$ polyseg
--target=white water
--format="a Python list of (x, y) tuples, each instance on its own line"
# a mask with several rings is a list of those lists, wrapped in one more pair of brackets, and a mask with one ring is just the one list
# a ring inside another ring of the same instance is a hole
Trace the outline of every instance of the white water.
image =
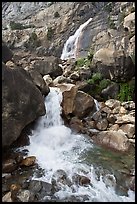
[(61, 169), (65, 170), (69, 177), (71, 178), (74, 173), (78, 173), (86, 176), (90, 178), (92, 182), (92, 188), (90, 185), (86, 187), (80, 186), (79, 187), (73, 186), (75, 189), (74, 193), (71, 188), (67, 186), (61, 190), (54, 194), (61, 199), (65, 199), (72, 195), (79, 196), (88, 195), (89, 200), (86, 202), (135, 202), (135, 197), (134, 192), (129, 190), (129, 196), (120, 196), (116, 194), (113, 186), (107, 187), (103, 181), (102, 177), (100, 177), (100, 180), (97, 180), (92, 164), (88, 165), (82, 160), (82, 156), (88, 149), (94, 148), (92, 143), (83, 135), (78, 134), (74, 134), (71, 130), (64, 125), (61, 116), (61, 108), (60, 104), (62, 100), (62, 95), (58, 88), (50, 88), (50, 93), (46, 97), (45, 101), (47, 113), (46, 116), (41, 117), (38, 123), (38, 127), (33, 132), (30, 137), (30, 146), (23, 147), (29, 151), (28, 156), (36, 156), (38, 164), (45, 170), (45, 176), (36, 179), (45, 181), (50, 182), (53, 174), (56, 170)]
[(71, 58), (76, 58), (77, 43), (80, 35), (82, 31), (89, 23), (92, 19), (91, 17), (89, 20), (88, 20), (83, 24), (76, 30), (75, 34), (69, 37), (65, 44), (62, 52), (61, 59), (64, 60)]

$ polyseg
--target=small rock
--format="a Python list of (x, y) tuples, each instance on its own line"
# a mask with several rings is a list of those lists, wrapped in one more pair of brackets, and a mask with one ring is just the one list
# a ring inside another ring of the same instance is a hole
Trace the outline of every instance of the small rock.
[(34, 165), (36, 161), (36, 157), (35, 156), (31, 156), (29, 157), (28, 157), (22, 160), (21, 164), (19, 165), (24, 166), (29, 166)]
[(2, 198), (2, 202), (13, 202), (11, 198), (11, 192), (9, 192), (5, 194)]
[(108, 126), (108, 122), (107, 119), (103, 118), (105, 119), (101, 119), (97, 122), (96, 127), (98, 130), (106, 130)]
[(7, 159), (7, 160), (3, 162), (2, 167), (2, 172), (5, 173), (10, 173), (14, 171), (16, 168), (17, 170), (17, 164), (15, 160), (13, 159)]

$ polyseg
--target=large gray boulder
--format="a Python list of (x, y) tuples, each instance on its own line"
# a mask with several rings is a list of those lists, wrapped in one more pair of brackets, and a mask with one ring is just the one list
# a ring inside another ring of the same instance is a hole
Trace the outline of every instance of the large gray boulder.
[(25, 126), (46, 113), (45, 109), (44, 100), (44, 99), (39, 89), (33, 83), (31, 78), (27, 72), (23, 69), (15, 68), (17, 69), (12, 69), (8, 68), (3, 62), (2, 67), (2, 145), (3, 147), (8, 146), (9, 146), (19, 137), (22, 130)]
[(116, 51), (112, 49), (106, 48), (102, 48), (96, 52), (93, 57), (93, 63), (95, 72), (98, 72), (102, 74), (104, 78), (107, 78), (117, 82), (126, 82), (132, 79), (132, 78), (135, 74), (135, 67), (131, 57), (128, 55), (122, 50)]
[(31, 62), (32, 64), (32, 68), (38, 72), (43, 76), (49, 74), (51, 77), (56, 78), (58, 76), (62, 75), (63, 71), (61, 67), (59, 66), (60, 62), (61, 62), (59, 58), (54, 56), (50, 56), (48, 57), (44, 57), (44, 60), (35, 60)]

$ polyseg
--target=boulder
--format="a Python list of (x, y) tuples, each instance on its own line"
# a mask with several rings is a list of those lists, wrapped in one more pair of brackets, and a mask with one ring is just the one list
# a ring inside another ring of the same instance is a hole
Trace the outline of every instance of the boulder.
[(121, 130), (122, 131), (115, 131), (109, 130), (111, 131), (102, 131), (97, 134), (97, 135), (92, 137), (92, 138), (96, 143), (111, 149), (124, 152), (129, 150), (130, 143), (127, 138), (125, 133)]
[(93, 110), (94, 106), (94, 101), (93, 97), (82, 91), (78, 91), (75, 98), (74, 103), (73, 111), (74, 115), (75, 115), (79, 118), (81, 118), (85, 117)]
[(2, 41), (2, 61), (5, 63), (10, 60), (12, 59), (13, 55), (12, 51), (8, 48), (6, 44)]
[(119, 128), (121, 129), (127, 134), (128, 138), (133, 138), (133, 137), (135, 133), (135, 124), (124, 124)]
[(62, 75), (63, 72), (61, 67), (59, 66), (60, 60), (59, 58), (52, 56), (48, 56), (50, 57), (44, 57), (44, 60), (41, 59), (32, 61), (31, 64), (32, 62), (32, 67), (37, 71), (43, 76), (48, 74), (52, 77), (54, 78), (58, 76)]
[(135, 72), (135, 67), (131, 57), (128, 55), (122, 50), (116, 51), (113, 49), (105, 48), (101, 48), (95, 53), (92, 60), (95, 71), (101, 73), (104, 78), (110, 79), (116, 82), (126, 82), (130, 80), (134, 76)]
[(47, 84), (43, 78), (42, 77), (40, 73), (33, 69), (29, 69), (31, 70), (28, 70), (33, 80), (34, 84), (38, 87), (42, 94), (42, 95), (46, 95), (44, 96), (48, 95), (49, 91), (50, 93), (50, 90)]
[(69, 115), (76, 116), (80, 119), (81, 119), (86, 116), (93, 110), (94, 106), (95, 106), (93, 97), (82, 91), (79, 91), (77, 86), (76, 86), (72, 84), (63, 84), (59, 86), (61, 90), (62, 88), (63, 96), (62, 105), (64, 114), (67, 116)]
[(41, 93), (38, 88), (34, 85), (31, 78), (27, 72), (23, 69), (15, 68), (17, 69), (9, 69), (3, 62), (2, 67), (2, 145), (3, 147), (8, 146), (10, 146), (20, 135), (24, 127), (36, 119), (40, 116), (44, 115), (46, 112), (45, 108), (44, 99)]

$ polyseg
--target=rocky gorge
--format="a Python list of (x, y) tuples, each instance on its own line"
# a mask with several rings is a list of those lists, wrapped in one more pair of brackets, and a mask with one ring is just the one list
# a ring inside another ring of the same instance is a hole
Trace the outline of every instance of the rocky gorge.
[[(47, 182), (42, 180), (32, 179), (33, 174), (40, 179), (44, 174), (43, 170), (39, 164), (37, 156), (29, 155), (27, 150), (20, 152), (16, 151), (20, 146), (24, 146), (30, 143), (29, 139), (32, 133), (36, 129), (39, 118), (43, 117), (49, 114), (48, 105), (48, 101), (43, 101), (50, 96), (54, 87), (60, 90), (62, 97), (61, 105), (62, 109), (61, 114), (66, 127), (70, 128), (76, 134), (82, 134), (91, 141), (97, 148), (96, 152), (89, 151), (87, 158), (97, 165), (91, 158), (97, 154), (99, 163), (104, 165), (107, 160), (111, 163), (117, 179), (117, 184), (113, 176), (103, 172), (103, 181), (106, 185), (115, 186), (116, 190), (122, 196), (127, 196), (129, 189), (135, 191), (135, 91), (135, 6), (133, 2), (41, 2), (3, 2), (2, 7), (2, 83), (2, 135), (3, 157), (2, 172), (3, 170), (2, 185), (3, 202), (33, 202), (53, 201), (77, 202), (90, 200), (89, 195), (76, 194), (78, 186), (87, 188), (87, 186), (94, 187), (95, 183), (86, 173), (76, 172), (70, 177), (65, 170), (59, 168), (52, 174), (51, 182)], [(65, 197), (55, 196), (63, 188), (70, 188), (74, 194)], [(56, 112), (50, 103), (50, 112)], [(110, 158), (107, 154), (115, 154)], [(83, 24), (88, 21), (87, 26)], [(79, 28), (83, 25), (81, 32)], [(114, 158), (119, 158), (116, 162)], [(96, 174), (100, 176), (100, 171)], [(101, 152), (104, 156), (102, 159)]]

